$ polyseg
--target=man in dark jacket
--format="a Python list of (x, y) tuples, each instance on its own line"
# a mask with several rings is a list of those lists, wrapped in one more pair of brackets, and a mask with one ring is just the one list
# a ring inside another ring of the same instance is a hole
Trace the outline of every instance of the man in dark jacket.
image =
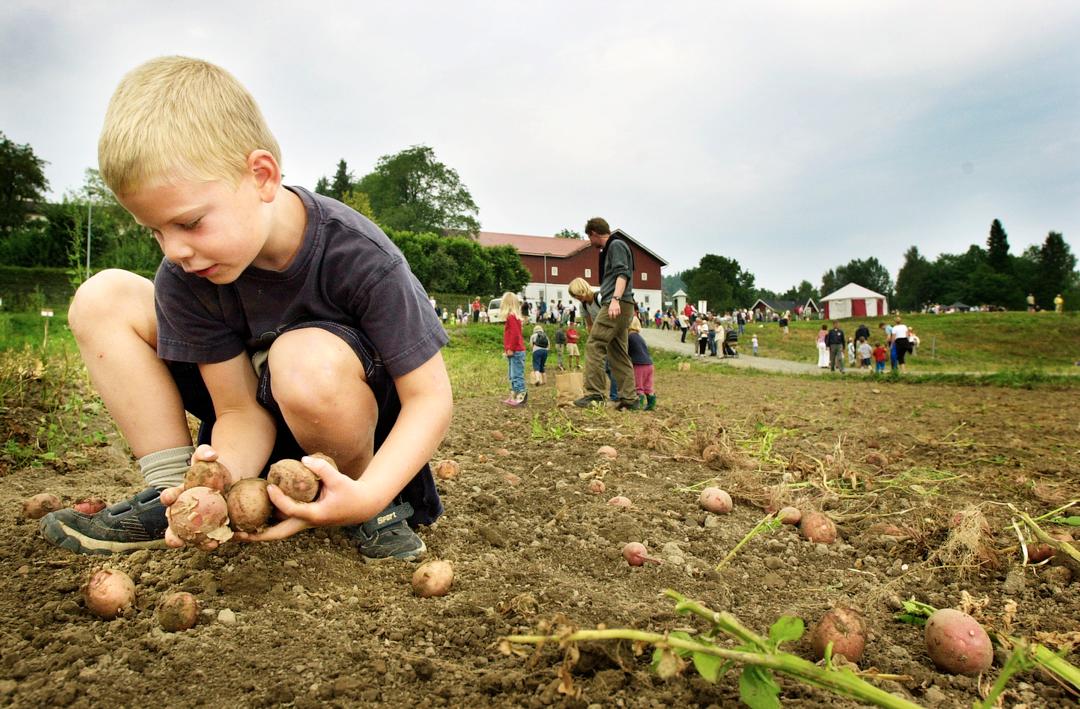
[(870, 338), (870, 331), (867, 325), (863, 323), (858, 326), (855, 333), (855, 340), (857, 344), (861, 337), (865, 341), (869, 342)]
[(844, 351), (846, 343), (845, 335), (842, 329), (840, 329), (838, 322), (834, 321), (825, 341), (829, 349), (830, 357), (830, 371), (836, 371), (837, 367), (843, 374), (844, 370)]

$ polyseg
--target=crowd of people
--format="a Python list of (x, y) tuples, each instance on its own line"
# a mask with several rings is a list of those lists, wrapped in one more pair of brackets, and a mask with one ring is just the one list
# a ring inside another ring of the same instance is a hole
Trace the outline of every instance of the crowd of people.
[(906, 359), (908, 355), (915, 353), (919, 344), (919, 339), (914, 330), (904, 323), (901, 315), (895, 315), (893, 324), (879, 322), (880, 336), (872, 342), (870, 327), (865, 324), (858, 325), (852, 338), (848, 339), (839, 322), (833, 320), (831, 329), (823, 323), (817, 337), (818, 367), (843, 372), (846, 364), (857, 369), (873, 369), (874, 373), (885, 373), (885, 360), (890, 362), (891, 371), (900, 373), (906, 371)]

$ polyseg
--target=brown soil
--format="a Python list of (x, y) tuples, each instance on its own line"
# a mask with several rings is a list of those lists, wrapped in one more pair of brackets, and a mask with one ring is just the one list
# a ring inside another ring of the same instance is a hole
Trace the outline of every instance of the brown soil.
[[(534, 631), (542, 621), (660, 631), (701, 625), (676, 614), (660, 592), (671, 587), (762, 632), (782, 614), (797, 614), (811, 624), (836, 603), (851, 604), (865, 615), (870, 633), (861, 667), (908, 677), (880, 685), (923, 705), (968, 706), (979, 696), (979, 679), (938, 674), (925, 652), (920, 629), (893, 620), (899, 599), (913, 597), (938, 607), (958, 607), (964, 592), (988, 603), (975, 613), (987, 625), (1001, 627), (1008, 599), (1019, 604), (1009, 631), (1052, 643), (1078, 627), (1080, 591), (1058, 563), (1023, 569), (1006, 502), (1039, 515), (1078, 496), (1076, 393), (897, 385), (694, 371), (657, 373), (660, 409), (653, 413), (593, 412), (555, 408), (551, 387), (534, 389), (527, 410), (509, 410), (492, 397), (459, 401), (453, 426), (439, 454), (462, 464), (460, 476), (441, 485), (448, 514), (423, 534), (432, 555), (453, 561), (457, 575), (449, 596), (419, 599), (409, 590), (413, 565), (397, 562), (363, 563), (338, 530), (308, 532), (286, 542), (257, 545), (229, 544), (217, 552), (147, 551), (111, 558), (76, 556), (48, 545), (22, 516), (21, 500), (37, 492), (53, 492), (69, 503), (88, 494), (115, 499), (140, 487), (137, 473), (116, 441), (25, 469), (0, 460), (0, 563), (0, 704), (23, 706), (522, 706), (733, 706), (739, 701), (735, 671), (711, 685), (689, 671), (677, 678), (661, 680), (649, 668), (649, 656), (622, 645), (581, 645), (569, 696), (558, 692), (562, 652), (556, 647), (505, 656), (498, 647), (501, 635)], [(841, 540), (830, 546), (810, 544), (789, 526), (755, 538), (719, 573), (712, 569), (764, 514), (763, 507), (790, 504), (825, 510), (838, 523)], [(137, 608), (129, 617), (106, 622), (88, 614), (78, 589), (96, 566), (123, 568), (137, 582)], [(175, 589), (193, 592), (203, 605), (200, 623), (186, 633), (163, 633), (153, 613), (159, 600)], [(1046, 675), (1028, 671), (1012, 681), (1006, 704), (1069, 706), (1069, 694)], [(825, 692), (781, 678), (785, 706), (845, 706)], [(721, 517), (697, 507), (698, 490), (707, 483), (726, 488), (735, 499), (735, 511)], [(37, 425), (32, 407), (2, 412), (6, 438), (17, 440)], [(619, 553), (626, 541), (642, 541), (666, 563), (632, 569)], [(950, 537), (950, 518), (971, 505), (989, 522), (989, 534), (973, 510)], [(630, 497), (634, 506), (624, 510), (605, 504), (614, 494)], [(587, 483), (595, 476), (606, 482), (604, 495), (588, 494)], [(602, 444), (619, 450), (614, 462), (595, 455)], [(809, 657), (806, 638), (790, 648)]]

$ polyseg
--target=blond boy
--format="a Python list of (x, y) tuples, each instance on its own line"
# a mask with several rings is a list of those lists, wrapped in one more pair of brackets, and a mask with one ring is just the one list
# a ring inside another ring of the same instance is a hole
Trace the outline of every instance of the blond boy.
[[(75, 552), (102, 554), (183, 543), (166, 527), (164, 508), (175, 500), (189, 457), (223, 462), (234, 480), (260, 475), (273, 460), (323, 451), (336, 461), (337, 469), (320, 459), (302, 458), (322, 481), (322, 494), (312, 503), (296, 503), (270, 485), (271, 500), (288, 518), (259, 534), (237, 535), (246, 540), (279, 540), (312, 526), (344, 526), (366, 557), (416, 559), (425, 548), (408, 524), (430, 523), (443, 511), (427, 462), (448, 428), (452, 410), (451, 391), (440, 350), (448, 339), (402, 255), (376, 225), (338, 201), (283, 185), (280, 151), (252, 97), (230, 74), (209, 63), (180, 57), (164, 57), (147, 62), (124, 77), (111, 100), (99, 144), (100, 173), (123, 206), (152, 233), (165, 256), (153, 282), (121, 270), (102, 271), (79, 287), (69, 311), (70, 324), (93, 382), (139, 462), (148, 488), (92, 517), (65, 509), (42, 518), (44, 537)], [(193, 449), (184, 409), (202, 420), (197, 449)]]

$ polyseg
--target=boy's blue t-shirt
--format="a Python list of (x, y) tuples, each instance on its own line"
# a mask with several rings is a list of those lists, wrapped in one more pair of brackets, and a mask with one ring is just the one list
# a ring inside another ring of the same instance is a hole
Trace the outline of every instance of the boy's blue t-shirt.
[(643, 337), (637, 332), (630, 332), (628, 335), (628, 351), (632, 364), (637, 365), (649, 365), (653, 364), (647, 345)]
[(267, 349), (282, 329), (297, 323), (321, 319), (359, 328), (373, 344), (392, 378), (409, 373), (434, 356), (449, 340), (422, 287), (410, 269), (402, 253), (374, 223), (344, 204), (298, 187), (288, 187), (303, 201), (308, 216), (302, 244), (292, 263), (281, 273), (249, 266), (233, 284), (217, 285), (191, 274), (163, 259), (155, 277), (155, 296), (158, 328), (158, 354), (162, 359), (182, 362), (209, 363), (225, 361), (245, 351), (249, 353)]

